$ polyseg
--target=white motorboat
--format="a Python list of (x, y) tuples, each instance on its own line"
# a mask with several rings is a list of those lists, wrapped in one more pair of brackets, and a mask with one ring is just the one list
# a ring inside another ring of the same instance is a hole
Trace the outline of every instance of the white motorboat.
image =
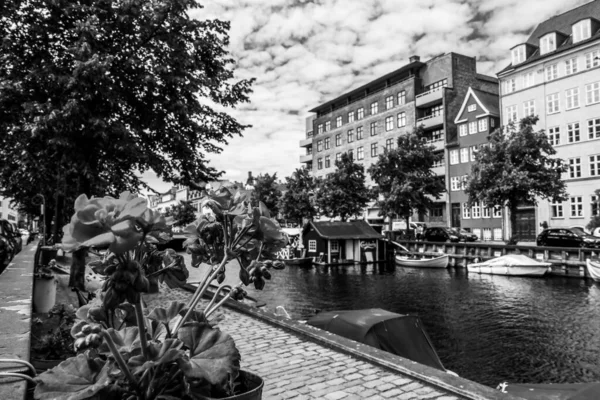
[(600, 261), (591, 261), (590, 259), (586, 259), (586, 263), (589, 276), (591, 278), (595, 281), (600, 282)]
[(408, 267), (427, 268), (447, 268), (449, 261), (448, 255), (443, 255), (438, 257), (430, 258), (410, 258), (407, 256), (399, 255), (395, 255), (395, 261), (397, 265)]
[(542, 276), (548, 272), (551, 263), (537, 261), (520, 254), (509, 254), (480, 263), (468, 264), (467, 267), (468, 272), (487, 274), (513, 276)]

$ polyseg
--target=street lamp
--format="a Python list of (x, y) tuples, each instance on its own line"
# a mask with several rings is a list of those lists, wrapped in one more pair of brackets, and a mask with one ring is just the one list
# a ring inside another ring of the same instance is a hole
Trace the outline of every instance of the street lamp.
[(32, 200), (33, 204), (38, 205), (40, 205), (40, 210), (41, 214), (40, 221), (41, 219), (42, 240), (41, 246), (45, 246), (45, 239), (46, 235), (45, 228), (45, 207), (46, 203), (45, 202), (45, 197), (41, 194), (39, 193), (34, 196)]

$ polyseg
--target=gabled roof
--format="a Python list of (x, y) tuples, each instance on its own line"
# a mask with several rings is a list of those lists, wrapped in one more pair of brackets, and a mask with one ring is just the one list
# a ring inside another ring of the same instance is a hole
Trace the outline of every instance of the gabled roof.
[(326, 239), (383, 239), (383, 236), (375, 231), (365, 220), (358, 220), (356, 221), (343, 222), (341, 221), (311, 221), (304, 228), (303, 233), (306, 233), (308, 229), (312, 226), (319, 236)]
[(483, 91), (469, 87), (459, 111), (454, 122), (457, 123), (466, 119), (462, 117), (471, 96), (475, 100), (483, 112), (478, 112), (477, 117), (486, 116), (492, 116), (499, 117), (499, 95)]

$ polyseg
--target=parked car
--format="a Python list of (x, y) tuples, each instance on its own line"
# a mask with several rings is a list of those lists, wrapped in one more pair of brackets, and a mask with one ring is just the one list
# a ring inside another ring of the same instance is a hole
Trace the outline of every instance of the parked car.
[(581, 247), (596, 248), (600, 247), (600, 238), (589, 234), (580, 228), (550, 228), (544, 230), (537, 236), (536, 241), (537, 246), (568, 247)]
[(9, 240), (12, 245), (14, 250), (14, 254), (15, 254), (21, 251), (23, 242), (20, 233), (18, 233), (10, 222), (4, 219), (0, 220), (0, 234)]
[(14, 256), (14, 250), (11, 245), (8, 239), (0, 234), (0, 272), (1, 274), (8, 265)]
[(438, 242), (459, 242), (460, 238), (456, 232), (450, 228), (444, 227), (431, 227), (424, 230), (423, 236), (425, 241)]
[(471, 232), (470, 232), (463, 228), (451, 228), (456, 234), (459, 238), (459, 241), (466, 242), (473, 242), (479, 240), (478, 236)]

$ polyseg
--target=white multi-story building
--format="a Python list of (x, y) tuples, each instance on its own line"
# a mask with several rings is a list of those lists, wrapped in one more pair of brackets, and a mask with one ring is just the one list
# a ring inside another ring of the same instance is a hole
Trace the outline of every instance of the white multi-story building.
[(10, 206), (11, 198), (0, 197), (0, 219), (5, 219), (9, 221), (9, 222), (18, 223), (18, 211)]
[(570, 169), (563, 175), (567, 187), (568, 200), (554, 205), (548, 201), (538, 201), (538, 206), (524, 205), (518, 211), (517, 235), (523, 238), (534, 237), (540, 223), (545, 221), (552, 227), (586, 226), (593, 215), (598, 215), (594, 191), (600, 188), (600, 1), (593, 1), (551, 18), (539, 24), (525, 43), (520, 43), (511, 49), (511, 65), (499, 72), (500, 86), (500, 106), (503, 124), (520, 119), (527, 115), (539, 115), (539, 120), (535, 129), (544, 129), (551, 143), (557, 151), (557, 157), (564, 159)]

